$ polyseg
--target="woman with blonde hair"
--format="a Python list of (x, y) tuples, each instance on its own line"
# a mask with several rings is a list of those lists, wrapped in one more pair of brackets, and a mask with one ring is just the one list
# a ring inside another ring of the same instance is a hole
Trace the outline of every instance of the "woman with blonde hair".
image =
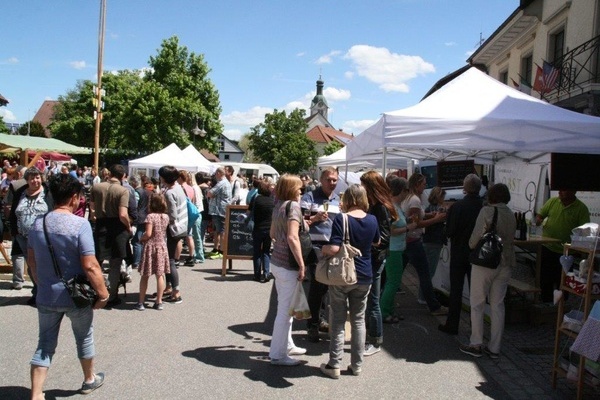
[[(302, 214), (299, 202), (303, 184), (297, 175), (284, 174), (278, 181), (275, 188), (276, 202), (273, 210), (270, 236), (274, 241), (274, 246), (270, 264), (271, 272), (274, 276), (278, 302), (269, 355), (273, 365), (294, 366), (301, 364), (301, 360), (289, 356), (306, 354), (306, 349), (295, 346), (291, 333), (292, 318), (289, 314), (289, 309), (297, 282), (304, 280), (306, 267), (302, 255), (299, 234), (300, 224), (304, 224), (304, 229), (308, 230)], [(290, 253), (292, 254), (298, 267), (293, 266), (290, 260)]]
[(365, 355), (369, 356), (380, 351), (380, 347), (383, 341), (383, 323), (380, 305), (381, 285), (381, 276), (384, 266), (384, 262), (388, 252), (390, 237), (390, 224), (398, 218), (398, 215), (392, 201), (390, 191), (382, 176), (377, 172), (372, 170), (363, 174), (360, 179), (362, 185), (365, 189), (367, 194), (369, 204), (368, 213), (375, 216), (378, 224), (381, 239), (380, 242), (374, 245), (371, 251), (373, 278), (371, 289), (369, 293), (367, 306), (368, 324), (368, 343), (365, 348)]
[(425, 219), (425, 214), (422, 207), (421, 196), (426, 186), (426, 180), (425, 176), (419, 173), (414, 173), (409, 179), (409, 194), (401, 205), (402, 210), (409, 220), (417, 224), (417, 228), (410, 231), (407, 235), (407, 242), (405, 252), (407, 259), (413, 266), (417, 272), (419, 279), (419, 284), (428, 307), (432, 315), (447, 315), (448, 309), (440, 304), (436, 298), (434, 293), (429, 270), (429, 266), (423, 244), (423, 228), (441, 222), (445, 217), (446, 213), (437, 213), (429, 219)]
[[(379, 229), (376, 217), (367, 213), (369, 206), (366, 190), (358, 184), (353, 184), (345, 190), (342, 198), (343, 210), (348, 218), (348, 234), (350, 244), (361, 251), (361, 255), (354, 258), (357, 277), (357, 283), (349, 286), (329, 285), (330, 324), (330, 348), (329, 361), (319, 367), (322, 373), (334, 379), (340, 378), (340, 366), (344, 352), (345, 322), (349, 313), (351, 324), (351, 363), (347, 370), (355, 376), (361, 373), (366, 341), (365, 314), (367, 299), (373, 277), (371, 253), (371, 248), (379, 243)], [(323, 254), (327, 256), (336, 255), (344, 239), (343, 214), (338, 214), (334, 218), (330, 242), (322, 248)]]

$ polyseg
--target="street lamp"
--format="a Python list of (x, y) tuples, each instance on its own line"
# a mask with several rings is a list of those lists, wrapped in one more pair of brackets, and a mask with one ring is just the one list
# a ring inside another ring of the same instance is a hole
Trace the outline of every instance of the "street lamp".
[(196, 121), (195, 126), (192, 130), (192, 132), (194, 136), (194, 147), (196, 146), (195, 142), (196, 140), (196, 136), (199, 136), (203, 138), (205, 137), (207, 133), (204, 129), (204, 121), (201, 130), (198, 126), (198, 117), (196, 117)]

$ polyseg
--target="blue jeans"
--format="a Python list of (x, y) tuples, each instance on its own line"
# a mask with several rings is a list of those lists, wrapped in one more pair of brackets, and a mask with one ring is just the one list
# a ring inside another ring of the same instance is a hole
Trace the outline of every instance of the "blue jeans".
[(71, 320), (71, 324), (76, 343), (78, 359), (92, 359), (95, 355), (95, 351), (93, 335), (93, 311), (91, 307), (80, 308), (74, 307), (53, 307), (38, 305), (39, 335), (38, 345), (30, 363), (32, 365), (49, 368), (57, 346), (61, 322), (65, 315)]
[(192, 235), (194, 243), (195, 252), (194, 256), (195, 260), (201, 261), (205, 260), (204, 256), (203, 239), (204, 237), (202, 228), (203, 222), (201, 213), (198, 218), (192, 227)]
[(267, 276), (270, 272), (270, 259), (271, 239), (269, 230), (260, 230), (262, 231), (255, 230), (253, 233), (253, 255), (254, 277), (259, 279), (262, 271)]
[(381, 286), (381, 275), (384, 268), (384, 262), (372, 258), (373, 270), (373, 281), (368, 295), (367, 304), (368, 330), (368, 342), (378, 347), (383, 341), (383, 326), (382, 315), (380, 306)]
[(365, 322), (365, 313), (369, 289), (369, 285), (360, 285), (357, 284), (348, 286), (329, 286), (329, 298), (331, 314), (330, 319), (331, 323), (330, 328), (330, 356), (328, 364), (334, 368), (341, 368), (342, 357), (344, 352), (345, 324), (348, 312), (349, 312), (351, 324), (351, 364), (354, 369), (362, 366), (366, 335)]
[[(423, 243), (424, 248), (426, 255), (429, 267), (430, 277), (432, 280), (435, 275), (439, 261), (439, 258), (443, 247), (443, 243)], [(419, 300), (425, 300), (422, 291), (419, 287)]]
[(430, 311), (437, 311), (441, 306), (434, 295), (428, 263), (422, 240), (420, 239), (416, 241), (407, 242), (405, 251), (404, 253), (408, 261), (416, 270), (418, 275), (420, 288), (422, 290), (424, 298)]
[[(15, 275), (14, 271), (19, 270), (21, 283), (24, 282), (23, 275), (23, 271), (25, 263), (27, 251), (27, 246), (28, 238), (20, 234), (18, 234), (14, 237), (22, 251), (23, 255), (14, 257), (13, 258), (13, 276)], [(27, 273), (31, 280), (33, 284), (32, 295), (35, 299), (37, 292), (37, 283), (33, 279), (29, 266), (27, 264)], [(23, 259), (19, 259), (20, 256)]]
[(133, 249), (133, 260), (132, 264), (136, 267), (139, 266), (143, 249), (143, 243), (141, 242), (141, 238), (145, 232), (146, 224), (138, 224), (136, 227), (136, 234), (133, 236), (131, 241)]

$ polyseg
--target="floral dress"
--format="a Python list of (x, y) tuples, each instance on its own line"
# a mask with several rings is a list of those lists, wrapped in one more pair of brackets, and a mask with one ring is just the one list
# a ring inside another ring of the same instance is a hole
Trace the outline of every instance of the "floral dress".
[(159, 275), (163, 275), (170, 272), (170, 267), (166, 239), (166, 232), (169, 222), (168, 214), (154, 213), (149, 213), (144, 223), (152, 223), (152, 235), (144, 245), (141, 261), (139, 267), (140, 274), (144, 276)]

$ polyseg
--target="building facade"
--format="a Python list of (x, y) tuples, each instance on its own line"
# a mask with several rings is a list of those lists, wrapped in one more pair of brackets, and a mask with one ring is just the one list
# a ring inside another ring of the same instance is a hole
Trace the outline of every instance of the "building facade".
[(600, 115), (599, 51), (600, 47), (600, 2), (596, 0), (521, 0), (519, 6), (507, 19), (479, 48), (468, 60), (469, 64), (473, 65), (485, 71), (491, 76), (508, 85), (514, 86), (552, 104), (575, 111), (592, 115)]

